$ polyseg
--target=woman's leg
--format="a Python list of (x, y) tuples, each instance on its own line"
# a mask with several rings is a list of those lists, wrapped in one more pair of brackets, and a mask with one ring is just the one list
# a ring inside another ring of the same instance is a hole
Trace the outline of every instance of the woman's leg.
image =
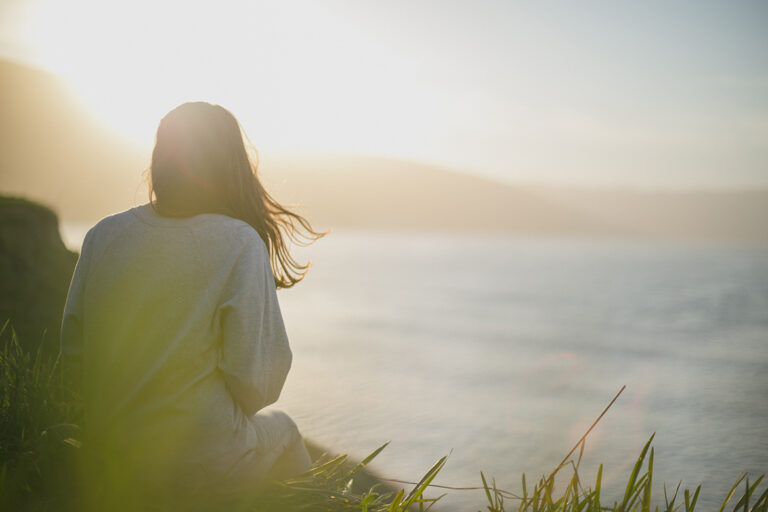
[(283, 480), (310, 470), (311, 460), (297, 427), (291, 418), (283, 412), (274, 410), (260, 412), (250, 418), (259, 435), (261, 443), (264, 448), (260, 455), (261, 460), (259, 465), (264, 473), (261, 480)]

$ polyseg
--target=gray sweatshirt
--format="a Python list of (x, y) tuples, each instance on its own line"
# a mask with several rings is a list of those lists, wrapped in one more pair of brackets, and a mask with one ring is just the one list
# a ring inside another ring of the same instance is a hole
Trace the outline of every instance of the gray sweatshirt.
[(250, 416), (277, 400), (291, 363), (291, 354), (278, 303), (267, 248), (255, 230), (245, 222), (222, 215), (206, 214), (188, 218), (159, 217), (147, 204), (102, 220), (87, 233), (71, 285), (63, 318), (61, 346), (65, 367), (74, 368), (84, 397), (86, 437), (111, 456), (128, 457), (136, 467), (152, 467), (160, 473), (197, 471), (196, 478), (223, 477), (259, 454), (264, 440)]

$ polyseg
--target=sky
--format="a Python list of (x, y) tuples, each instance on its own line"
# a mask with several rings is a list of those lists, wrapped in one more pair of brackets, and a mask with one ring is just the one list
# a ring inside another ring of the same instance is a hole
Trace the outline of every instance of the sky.
[(227, 107), (238, 117), (255, 145), (263, 152), (328, 152), (367, 154), (427, 162), (515, 183), (677, 189), (768, 187), (768, 1), (473, 1), (367, 0), (242, 2), (0, 0), (0, 56), (35, 65), (62, 75), (80, 101), (110, 128), (131, 140), (149, 147), (161, 115), (184, 101), (206, 100)]

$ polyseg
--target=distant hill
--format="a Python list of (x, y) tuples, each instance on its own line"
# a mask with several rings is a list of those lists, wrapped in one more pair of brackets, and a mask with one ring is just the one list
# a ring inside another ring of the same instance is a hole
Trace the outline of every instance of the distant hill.
[[(648, 192), (625, 190), (593, 190), (511, 185), (424, 164), (386, 158), (342, 155), (268, 155), (263, 155), (260, 171), (278, 199), (295, 204), (321, 229), (338, 228), (457, 231), (498, 231), (531, 235), (624, 236), (768, 243), (768, 191)], [(92, 220), (146, 201), (146, 189), (141, 183), (141, 172), (148, 165), (149, 148), (133, 148), (89, 116), (55, 76), (14, 63), (0, 61), (0, 193), (26, 196), (54, 207), (64, 220)]]
[(605, 236), (768, 243), (768, 190), (738, 191), (652, 191), (515, 186), (446, 170), (442, 168), (383, 158), (339, 156), (315, 156), (304, 158), (283, 158), (264, 164), (264, 175), (278, 196), (290, 203), (302, 205), (302, 210), (321, 227), (348, 226), (359, 228), (456, 231), (505, 231), (528, 235)]
[(265, 162), (262, 173), (277, 197), (290, 204), (301, 205), (300, 211), (305, 213), (322, 228), (334, 226), (407, 230), (469, 231), (509, 231), (532, 234), (618, 233), (622, 229), (594, 215), (567, 208), (540, 196), (533, 190), (509, 185), (432, 166), (388, 158), (315, 155), (307, 158), (280, 158)]
[[(12, 62), (0, 61), (0, 192), (9, 195), (21, 195), (52, 206), (65, 219), (90, 219), (97, 218), (131, 205), (140, 181), (140, 170), (149, 164), (141, 151), (129, 145), (89, 116), (56, 76)], [(114, 101), (126, 101), (117, 96)]]
[(623, 232), (629, 235), (658, 238), (742, 242), (768, 244), (768, 190), (670, 192), (618, 190), (581, 190), (548, 188), (539, 190), (540, 197), (586, 215), (592, 215), (611, 220), (621, 227)]

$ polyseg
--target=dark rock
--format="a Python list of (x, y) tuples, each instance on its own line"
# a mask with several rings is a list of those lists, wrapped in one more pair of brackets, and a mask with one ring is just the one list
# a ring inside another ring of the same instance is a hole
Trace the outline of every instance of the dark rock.
[(66, 248), (61, 238), (56, 214), (47, 207), (23, 199), (0, 196), (0, 327), (7, 322), (16, 332), (20, 343), (26, 350), (33, 351), (41, 347), (46, 353), (57, 354), (62, 312), (74, 267), (78, 256)]

